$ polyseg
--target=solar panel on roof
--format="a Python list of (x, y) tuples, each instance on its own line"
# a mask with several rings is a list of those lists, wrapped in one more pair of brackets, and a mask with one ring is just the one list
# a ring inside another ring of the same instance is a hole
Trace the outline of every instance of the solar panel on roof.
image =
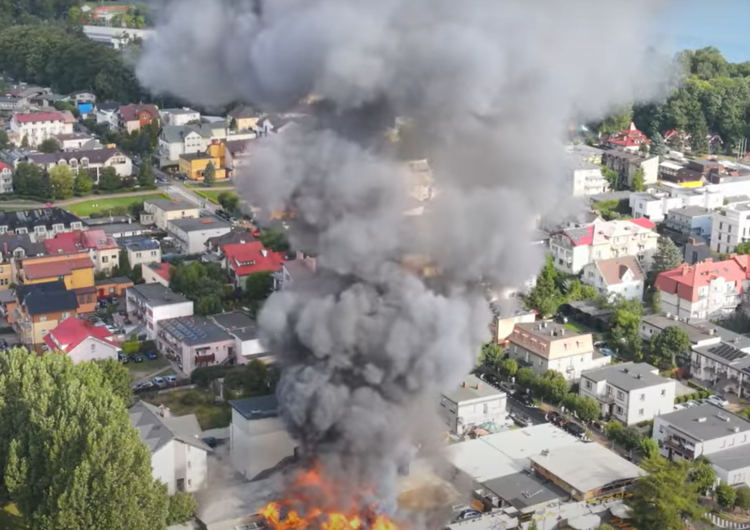
[(729, 361), (733, 361), (744, 358), (749, 355), (743, 352), (732, 346), (723, 343), (719, 345), (711, 348), (710, 347), (709, 351), (720, 357)]

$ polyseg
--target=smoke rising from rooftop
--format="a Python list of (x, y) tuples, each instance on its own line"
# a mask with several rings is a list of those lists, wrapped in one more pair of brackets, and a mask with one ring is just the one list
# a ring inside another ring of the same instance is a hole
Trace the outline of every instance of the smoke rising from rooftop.
[[(395, 469), (411, 457), (415, 444), (430, 442), (425, 425), (434, 423), (438, 392), (455, 387), (472, 366), (480, 345), (488, 339), (489, 312), (479, 284), (516, 288), (541, 268), (542, 251), (529, 243), (538, 218), (564, 208), (569, 195), (561, 143), (570, 125), (602, 116), (633, 98), (648, 99), (663, 92), (667, 69), (638, 36), (657, 7), (654, 2), (603, 2), (599, 0), (276, 0), (269, 2), (178, 0), (164, 3), (156, 36), (147, 42), (136, 73), (145, 87), (209, 106), (245, 100), (262, 109), (283, 110), (311, 93), (333, 102), (336, 112), (350, 111), (347, 128), (295, 126), (276, 136), (255, 141), (249, 170), (236, 178), (239, 191), (251, 204), (270, 210), (291, 208), (297, 213), (290, 230), (293, 246), (314, 252), (320, 261), (317, 281), (270, 297), (259, 320), (274, 350), (283, 352), (286, 369), (278, 392), (291, 433), (333, 471), (359, 483), (376, 484), (380, 498), (393, 502)], [(408, 201), (405, 180), (391, 149), (353, 134), (373, 120), (372, 106), (413, 120), (410, 130), (433, 168), (437, 193), (427, 213), (418, 219), (402, 215)], [(399, 265), (415, 249), (431, 257), (442, 273), (439, 280), (427, 283)]]

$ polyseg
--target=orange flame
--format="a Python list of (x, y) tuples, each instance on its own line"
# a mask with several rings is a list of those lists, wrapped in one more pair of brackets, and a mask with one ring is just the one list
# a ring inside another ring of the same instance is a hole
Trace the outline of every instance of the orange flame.
[(316, 505), (303, 490), (312, 491), (317, 499), (333, 499), (335, 494), (333, 485), (325, 481), (317, 469), (298, 473), (290, 492), (290, 497), (283, 501), (270, 503), (261, 510), (260, 514), (269, 528), (273, 530), (398, 530), (398, 526), (385, 515), (376, 515), (373, 507), (355, 500), (350, 510), (343, 512)]

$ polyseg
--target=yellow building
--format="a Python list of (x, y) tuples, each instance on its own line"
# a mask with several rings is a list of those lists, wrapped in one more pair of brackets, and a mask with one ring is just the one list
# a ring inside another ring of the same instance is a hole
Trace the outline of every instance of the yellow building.
[(186, 154), (180, 155), (179, 164), (179, 171), (191, 180), (198, 181), (202, 181), (204, 172), (209, 163), (213, 163), (216, 181), (227, 179), (226, 166), (226, 148), (224, 143), (216, 143), (208, 146), (207, 152), (201, 153)]
[(95, 285), (94, 274), (94, 265), (87, 251), (76, 254), (56, 255), (24, 259), (20, 273), (21, 283), (25, 285), (45, 283), (58, 280), (63, 280), (66, 290), (92, 289)]
[(228, 115), (231, 125), (238, 131), (246, 131), (255, 128), (261, 115), (256, 111), (249, 107), (242, 106), (231, 111)]

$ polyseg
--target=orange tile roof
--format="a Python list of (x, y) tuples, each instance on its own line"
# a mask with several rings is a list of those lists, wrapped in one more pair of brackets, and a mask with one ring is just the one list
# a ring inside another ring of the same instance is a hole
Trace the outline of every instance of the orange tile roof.
[(694, 302), (699, 300), (699, 288), (709, 286), (712, 281), (720, 277), (730, 282), (735, 282), (735, 292), (742, 293), (743, 281), (748, 277), (748, 256), (735, 256), (728, 260), (716, 262), (710, 259), (694, 265), (684, 264), (674, 269), (660, 273), (655, 282), (655, 288), (670, 294), (676, 294), (679, 298)]
[(41, 263), (24, 265), (23, 269), (26, 279), (33, 280), (47, 278), (57, 278), (71, 274), (73, 270), (88, 268), (94, 268), (94, 264), (89, 257), (69, 259), (64, 261)]

